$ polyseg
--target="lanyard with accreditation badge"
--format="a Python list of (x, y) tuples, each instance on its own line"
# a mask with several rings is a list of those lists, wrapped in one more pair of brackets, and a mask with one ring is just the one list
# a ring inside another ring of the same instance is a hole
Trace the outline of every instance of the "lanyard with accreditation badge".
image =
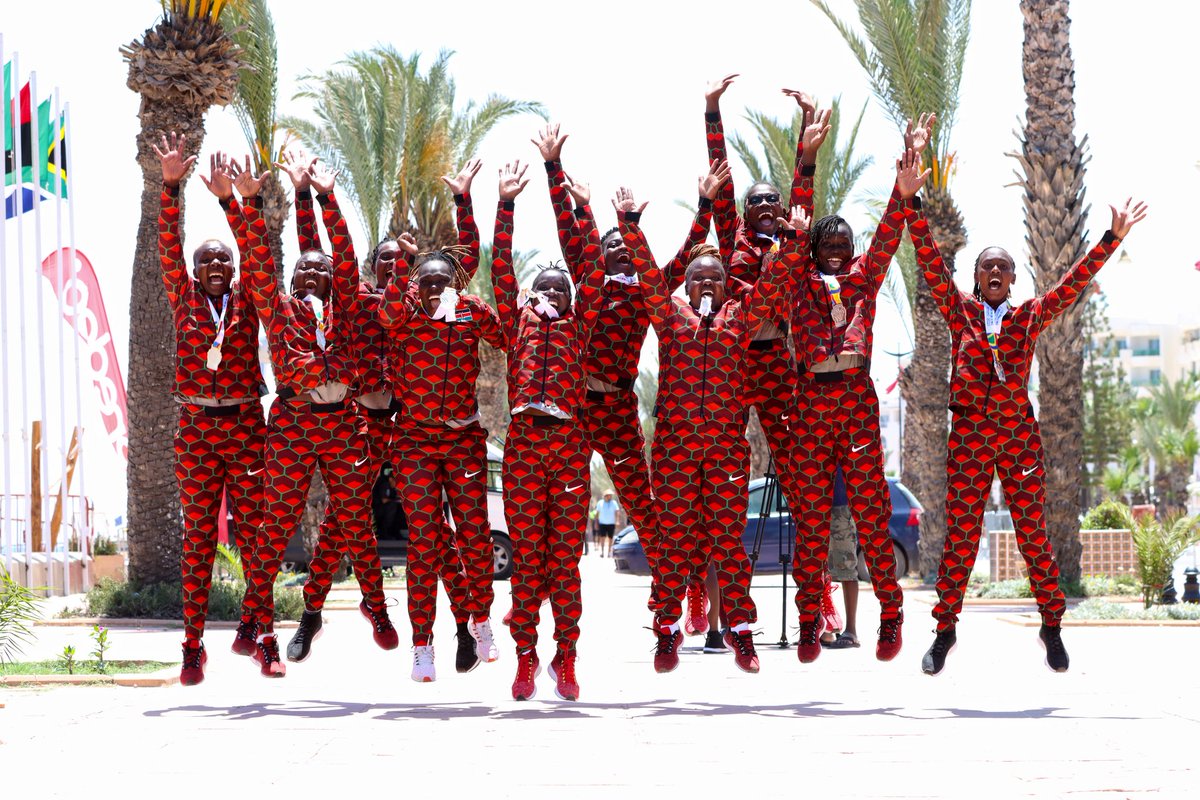
[(221, 311), (217, 312), (215, 304), (210, 297), (206, 298), (213, 320), (217, 327), (217, 334), (206, 354), (206, 364), (208, 369), (214, 371), (218, 369), (222, 359), (222, 353), (221, 349), (225, 335), (225, 318), (230, 294), (226, 293), (222, 298)]

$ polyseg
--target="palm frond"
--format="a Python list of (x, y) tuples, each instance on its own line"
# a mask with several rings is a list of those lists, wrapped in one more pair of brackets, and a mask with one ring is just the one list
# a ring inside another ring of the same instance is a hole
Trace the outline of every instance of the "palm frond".
[(250, 151), (254, 154), (255, 172), (273, 169), (275, 158), (274, 141), (277, 128), (276, 114), (278, 87), (278, 48), (273, 19), (266, 0), (248, 0), (226, 12), (223, 22), (232, 39), (241, 48), (244, 65), (239, 74), (239, 82), (233, 107)]

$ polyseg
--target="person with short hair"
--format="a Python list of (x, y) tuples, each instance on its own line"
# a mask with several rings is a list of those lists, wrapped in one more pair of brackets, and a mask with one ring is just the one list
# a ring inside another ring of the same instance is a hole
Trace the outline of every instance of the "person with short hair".
[(596, 504), (598, 541), (601, 558), (611, 554), (611, 548), (616, 526), (617, 513), (620, 506), (615, 498), (613, 490), (608, 489), (603, 492), (602, 499)]

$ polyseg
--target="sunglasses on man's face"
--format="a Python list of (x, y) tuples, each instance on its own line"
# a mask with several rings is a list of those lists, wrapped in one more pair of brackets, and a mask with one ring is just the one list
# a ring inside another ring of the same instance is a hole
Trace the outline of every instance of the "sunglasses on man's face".
[(753, 194), (747, 197), (746, 205), (751, 207), (766, 204), (777, 204), (781, 196), (777, 193), (761, 193), (759, 194)]

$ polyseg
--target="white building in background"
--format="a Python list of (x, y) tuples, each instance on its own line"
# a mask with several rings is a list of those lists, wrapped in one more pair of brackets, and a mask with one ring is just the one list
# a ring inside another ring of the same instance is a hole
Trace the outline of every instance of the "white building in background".
[(900, 391), (898, 385), (890, 394), (885, 392), (886, 387), (877, 384), (880, 402), (880, 428), (885, 461), (885, 474), (899, 476), (900, 472), (900, 457), (901, 427), (903, 412)]
[[(1127, 379), (1132, 386), (1140, 390), (1159, 385), (1164, 378), (1176, 381), (1193, 372), (1200, 373), (1200, 319), (1174, 322), (1152, 322), (1117, 318), (1110, 321), (1113, 358), (1124, 370)], [(1096, 342), (1097, 346), (1103, 347), (1104, 342)]]

